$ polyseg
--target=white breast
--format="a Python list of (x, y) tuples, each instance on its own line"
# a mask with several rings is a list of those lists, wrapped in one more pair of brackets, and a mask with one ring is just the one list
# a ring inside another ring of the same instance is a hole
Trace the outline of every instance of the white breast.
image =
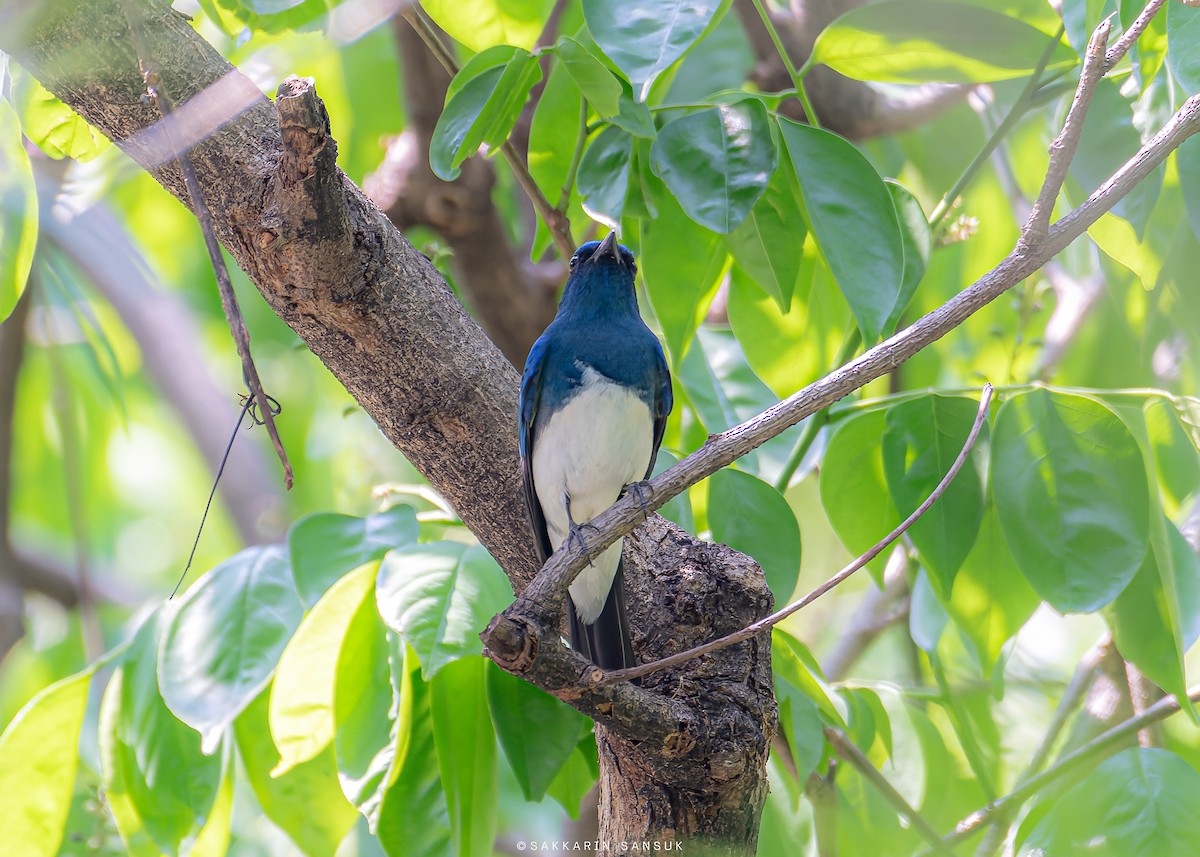
[[(532, 463), (533, 478), (553, 549), (557, 549), (568, 534), (570, 522), (566, 508), (569, 497), (571, 518), (578, 525), (589, 521), (613, 504), (626, 484), (643, 479), (650, 462), (653, 440), (653, 418), (648, 406), (633, 393), (587, 366), (583, 368), (583, 388), (536, 430)], [(602, 610), (620, 558), (621, 540), (599, 556), (593, 556), (593, 565), (586, 568), (572, 584), (569, 590), (581, 621), (591, 624)]]

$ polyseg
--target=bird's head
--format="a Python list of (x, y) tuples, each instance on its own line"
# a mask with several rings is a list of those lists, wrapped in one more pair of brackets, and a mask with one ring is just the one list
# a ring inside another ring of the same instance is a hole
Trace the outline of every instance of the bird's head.
[(626, 272), (631, 279), (636, 273), (636, 264), (633, 255), (629, 249), (617, 243), (615, 230), (601, 241), (590, 241), (580, 246), (570, 260), (570, 268), (572, 275), (582, 275), (584, 271), (605, 269)]

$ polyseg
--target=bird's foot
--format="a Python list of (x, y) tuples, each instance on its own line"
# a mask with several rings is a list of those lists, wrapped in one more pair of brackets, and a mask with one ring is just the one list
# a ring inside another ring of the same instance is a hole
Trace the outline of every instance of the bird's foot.
[(589, 566), (593, 565), (593, 558), (582, 532), (586, 529), (596, 531), (599, 529), (589, 522), (578, 524), (572, 521), (569, 526), (567, 542), (575, 541), (588, 561)]
[(649, 480), (633, 482), (627, 485), (622, 493), (632, 493), (637, 499), (642, 511), (644, 521), (648, 519), (650, 512), (646, 497), (646, 493), (649, 488)]

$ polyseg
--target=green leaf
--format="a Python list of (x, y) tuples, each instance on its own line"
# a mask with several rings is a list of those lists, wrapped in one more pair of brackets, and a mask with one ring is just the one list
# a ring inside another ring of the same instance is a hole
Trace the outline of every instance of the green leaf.
[(649, 4), (635, 0), (583, 0), (583, 12), (589, 30), (598, 45), (625, 75), (633, 86), (639, 101), (645, 101), (655, 80), (693, 45), (726, 4), (723, 0), (668, 0)]
[(1192, 94), (1200, 92), (1200, 9), (1190, 8), (1182, 3), (1172, 3), (1167, 10), (1167, 63), (1173, 77), (1185, 93)]
[(324, 857), (335, 852), (338, 845), (353, 826), (358, 816), (339, 788), (335, 753), (329, 744), (307, 761), (290, 767), (278, 776), (272, 770), (280, 756), (269, 729), (268, 691), (263, 691), (242, 713), (233, 724), (236, 745), (253, 792), (265, 816), (288, 835), (297, 848), (310, 857)]
[(877, 340), (901, 295), (904, 276), (904, 252), (895, 204), (887, 187), (874, 168), (854, 146), (833, 133), (780, 118), (780, 125), (789, 156), (797, 175), (809, 224), (823, 255), (853, 311), (866, 345)]
[(330, 746), (336, 731), (334, 715), (334, 690), (339, 656), (350, 626), (364, 602), (371, 602), (379, 562), (369, 562), (337, 581), (304, 618), (279, 657), (269, 701), (269, 724), (274, 746), (278, 749), (278, 761), (271, 772), (272, 777), (279, 777), (294, 767), (315, 758)]
[(6, 844), (5, 852), (8, 857), (51, 857), (59, 853), (71, 805), (79, 754), (79, 738), (86, 710), (88, 688), (94, 671), (93, 667), (54, 683), (40, 692), (26, 704), (0, 735), (0, 825)]
[[(885, 476), (892, 499), (901, 518), (907, 517), (927, 498), (950, 469), (965, 444), (978, 410), (978, 404), (970, 399), (932, 394), (894, 405), (886, 411), (882, 450)], [(943, 494), (908, 531), (940, 595), (949, 598), (956, 572), (971, 550), (979, 530), (983, 512), (983, 486), (978, 470), (968, 461)], [(986, 424), (979, 440), (986, 441)]]
[(377, 823), (396, 749), (390, 716), (393, 700), (389, 663), (389, 646), (385, 629), (372, 599), (366, 597), (359, 604), (347, 628), (338, 656), (334, 686), (333, 710), (335, 727), (334, 744), (340, 785), (345, 796), (373, 827)]
[[(834, 21), (819, 35), (811, 59), (853, 79), (892, 83), (984, 83), (1023, 77), (1034, 71), (1049, 43), (1046, 35), (1023, 21), (968, 3), (939, 2), (935, 0), (891, 0), (851, 10)], [(1078, 58), (1067, 44), (1058, 44), (1047, 68), (1064, 68), (1075, 64)]]
[(105, 795), (123, 839), (132, 851), (180, 855), (183, 843), (197, 836), (214, 810), (223, 778), (224, 756), (203, 754), (199, 735), (172, 715), (158, 692), (157, 656), (165, 619), (161, 609), (143, 623), (107, 686), (101, 706), (99, 738)]
[(548, 789), (546, 793), (562, 806), (571, 818), (576, 820), (580, 818), (581, 802), (588, 795), (598, 779), (598, 766), (597, 745), (594, 737), (590, 731), (580, 740), (575, 749)]
[(21, 132), (52, 159), (70, 158), (83, 162), (93, 159), (111, 145), (109, 140), (28, 74), (20, 73), (12, 76), (11, 100), (19, 115)]
[(452, 542), (436, 542), (395, 549), (384, 558), (377, 580), (376, 595), (380, 613), (389, 628), (399, 634), (417, 651), (424, 677), (428, 680), (451, 661), (482, 651), (478, 636), (490, 619), (511, 601), (511, 591), (507, 579), (493, 558), (481, 547)]
[(578, 87), (583, 96), (595, 109), (601, 117), (607, 119), (617, 114), (620, 108), (619, 100), (622, 92), (621, 84), (608, 68), (579, 42), (569, 36), (561, 36), (556, 43), (555, 50), (564, 68)]
[(743, 222), (762, 194), (776, 165), (776, 151), (771, 137), (767, 110), (760, 100), (748, 98), (732, 104), (722, 104), (683, 116), (662, 126), (651, 150), (651, 169), (662, 179), (689, 217), (717, 233), (728, 234)]
[(808, 696), (785, 679), (775, 675), (775, 693), (778, 705), (779, 726), (786, 740), (795, 764), (797, 779), (803, 781), (815, 770), (824, 752), (825, 738), (819, 709)]
[(1200, 452), (1182, 424), (1180, 410), (1165, 398), (1155, 397), (1147, 399), (1142, 408), (1149, 447), (1153, 455), (1158, 485), (1168, 514), (1173, 516), (1185, 510), (1189, 499), (1200, 487)]
[(777, 396), (786, 397), (828, 372), (853, 321), (845, 300), (827, 267), (820, 260), (813, 237), (809, 235), (805, 241), (801, 266), (790, 306), (786, 313), (780, 311), (778, 304), (753, 283), (735, 265), (730, 277), (728, 312), (731, 326), (755, 374), (763, 380)]
[(799, 575), (801, 548), (800, 530), (795, 515), (784, 497), (771, 485), (746, 472), (725, 468), (708, 478), (708, 520), (714, 541), (725, 544), (754, 558), (762, 568), (769, 587), (779, 603), (788, 600), (794, 591)]
[[(860, 555), (869, 549), (900, 523), (900, 518), (891, 502), (884, 469), (881, 440), (886, 427), (885, 411), (877, 410), (856, 415), (842, 424), (830, 438), (819, 476), (820, 499), (829, 521), (842, 543), (851, 554)], [(867, 566), (876, 577), (882, 574), (884, 558), (879, 556)]]
[(993, 436), (990, 470), (996, 507), (1009, 545), (1022, 573), (1041, 597), (1061, 612), (1091, 612), (1111, 602), (1132, 579), (1144, 561), (1149, 542), (1149, 502), (1144, 464), (1137, 442), (1116, 414), (1092, 399), (1041, 389), (1013, 396), (1000, 407)]
[(658, 218), (644, 225), (642, 247), (642, 268), (649, 299), (663, 332), (672, 366), (677, 368), (715, 293), (725, 266), (726, 252), (720, 237), (688, 218), (672, 197), (662, 199)]
[[(302, 28), (329, 13), (328, 0), (214, 0), (218, 5), (249, 30), (271, 33), (278, 33)], [(213, 16), (219, 25), (225, 26), (219, 17)]]
[(885, 180), (886, 187), (891, 195), (897, 214), (903, 250), (904, 263), (900, 289), (890, 315), (884, 325), (882, 333), (885, 337), (894, 332), (904, 311), (908, 306), (927, 269), (932, 251), (932, 236), (927, 218), (918, 200), (907, 188), (891, 180)]
[[(585, 109), (579, 89), (561, 62), (553, 68), (539, 97), (531, 120), (527, 158), (530, 174), (545, 197), (557, 206), (566, 201), (571, 222), (576, 223), (582, 215), (578, 197), (568, 185), (577, 141), (586, 132), (582, 125), (581, 113)], [(553, 242), (549, 229), (539, 216), (535, 240), (531, 248), (531, 258), (536, 262)], [(564, 187), (567, 192), (564, 200)]]
[(500, 45), (477, 54), (462, 67), (448, 88), (446, 104), (434, 130), (430, 145), (430, 162), (433, 172), (444, 181), (451, 181), (458, 177), (460, 165), (484, 144), (494, 149), (506, 141), (534, 85), (541, 80), (541, 70), (536, 58), (526, 50)]
[(315, 513), (300, 519), (288, 531), (288, 544), (292, 571), (298, 591), (305, 606), (311, 609), (334, 582), (353, 569), (373, 560), (381, 559), (388, 549), (417, 542), (419, 533), (415, 510), (409, 505), (397, 505), (386, 511), (363, 518), (332, 513)]
[(645, 139), (652, 140), (657, 137), (658, 130), (649, 107), (644, 103), (635, 99), (630, 85), (625, 81), (621, 81), (622, 91), (619, 100), (619, 108), (617, 114), (611, 117), (607, 117), (612, 124), (624, 129), (634, 136)]
[(527, 801), (540, 801), (555, 778), (574, 752), (580, 736), (587, 724), (587, 719), (569, 706), (538, 688), (491, 665), (487, 668), (486, 683), (488, 705), (497, 736)]
[(30, 162), (22, 144), (21, 125), (12, 107), (6, 100), (0, 99), (0, 323), (10, 315), (23, 291), (31, 268), (38, 230), (38, 201)]
[(389, 857), (441, 857), (452, 852), (450, 824), (446, 798), (441, 782), (434, 738), (430, 686), (422, 680), (419, 662), (411, 647), (404, 646), (404, 655), (393, 657), (393, 681), (398, 689), (398, 705), (396, 752), (390, 786), (385, 794), (377, 828), (378, 839)]
[(1040, 604), (1040, 599), (1021, 575), (1004, 538), (1000, 523), (993, 505), (989, 504), (983, 516), (975, 543), (956, 575), (946, 610), (969, 641), (985, 676), (990, 676), (1006, 642), (1016, 634)]
[[(1170, 521), (1164, 521), (1169, 562), (1159, 562), (1155, 551), (1149, 552), (1142, 567), (1112, 605), (1110, 624), (1118, 651), (1148, 678), (1181, 701), (1186, 700), (1188, 690), (1183, 656), (1200, 636), (1200, 559), (1184, 537)], [(1180, 630), (1178, 641), (1173, 630), (1177, 622)], [(1171, 609), (1167, 599), (1174, 599), (1176, 610)], [(1169, 584), (1163, 579), (1164, 574), (1170, 576)]]
[(437, 24), (451, 36), (472, 51), (479, 52), (497, 45), (507, 45), (530, 49), (534, 47), (553, 9), (554, 0), (421, 0), (420, 5)]
[(926, 567), (920, 566), (912, 586), (912, 591), (910, 600), (909, 629), (912, 640), (919, 648), (932, 656), (936, 654), (942, 635), (950, 619), (949, 615), (939, 598)]
[(1016, 851), (1020, 857), (1084, 853), (1098, 857), (1127, 857), (1131, 855), (1186, 855), (1192, 853), (1200, 835), (1200, 815), (1195, 810), (1194, 794), (1200, 793), (1200, 774), (1180, 757), (1163, 749), (1132, 747), (1106, 760), (1053, 804)]
[(795, 688), (814, 703), (824, 716), (836, 725), (845, 726), (846, 710), (842, 700), (825, 681), (821, 674), (819, 666), (807, 647), (793, 636), (777, 627), (772, 631), (772, 668), (777, 680), (782, 679)]
[(788, 313), (802, 264), (805, 233), (802, 209), (798, 198), (796, 180), (789, 160), (784, 159), (772, 175), (764, 191), (744, 221), (726, 237), (727, 246), (736, 264), (767, 294), (774, 300), (781, 313)]
[(485, 662), (482, 656), (461, 658), (445, 666), (430, 681), (432, 719), (438, 766), (448, 805), (454, 854), (464, 857), (491, 857), (497, 824), (497, 778), (496, 739), (489, 714), (484, 674)]
[(159, 665), (159, 685), (163, 699), (175, 716), (201, 733), (203, 752), (212, 754), (224, 730), (268, 683), (284, 647), (304, 615), (285, 550), (277, 546), (248, 548), (214, 568), (189, 589), (166, 625)]
[(579, 165), (577, 180), (578, 190), (584, 201), (584, 210), (591, 217), (612, 229), (619, 229), (629, 185), (633, 138), (625, 131), (615, 126), (608, 126), (595, 136), (585, 151)]

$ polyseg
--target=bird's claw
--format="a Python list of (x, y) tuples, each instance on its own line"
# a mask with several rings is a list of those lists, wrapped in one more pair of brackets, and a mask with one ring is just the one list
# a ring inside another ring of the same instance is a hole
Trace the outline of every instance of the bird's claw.
[(583, 534), (583, 529), (590, 529), (597, 532), (597, 528), (589, 522), (578, 524), (571, 521), (567, 539), (568, 543), (573, 540), (577, 542), (580, 549), (587, 559), (589, 566), (593, 565), (593, 559)]
[(631, 493), (636, 497), (643, 514), (643, 521), (648, 520), (650, 512), (646, 498), (646, 492), (649, 486), (649, 479), (630, 483), (626, 486), (625, 491)]

